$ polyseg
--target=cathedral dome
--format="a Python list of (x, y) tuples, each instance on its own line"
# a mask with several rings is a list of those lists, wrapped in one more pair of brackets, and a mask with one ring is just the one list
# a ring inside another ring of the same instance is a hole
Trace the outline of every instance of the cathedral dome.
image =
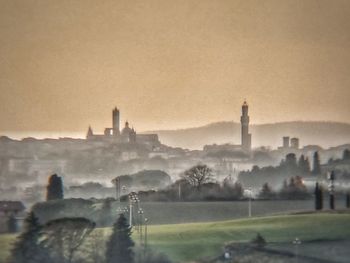
[(122, 130), (122, 135), (128, 136), (132, 131), (133, 130), (129, 127), (129, 123), (127, 122), (126, 121), (125, 126)]

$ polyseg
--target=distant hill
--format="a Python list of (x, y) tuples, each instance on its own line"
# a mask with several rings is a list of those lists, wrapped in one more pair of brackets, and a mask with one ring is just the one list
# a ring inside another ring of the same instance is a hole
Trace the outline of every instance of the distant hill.
[[(251, 125), (250, 130), (252, 134), (252, 141), (253, 147), (264, 146), (270, 146), (275, 148), (281, 145), (283, 136), (297, 137), (300, 138), (300, 146), (311, 145), (319, 145), (326, 148), (343, 144), (350, 142), (350, 124), (345, 123), (327, 122), (308, 122), (296, 121), (294, 122), (287, 122), (267, 124)], [(191, 149), (200, 149), (207, 144), (218, 144), (229, 143), (240, 144), (240, 124), (232, 122), (219, 122), (200, 127), (175, 130), (166, 130), (152, 131), (152, 133), (157, 133), (162, 143), (170, 146), (174, 146)]]

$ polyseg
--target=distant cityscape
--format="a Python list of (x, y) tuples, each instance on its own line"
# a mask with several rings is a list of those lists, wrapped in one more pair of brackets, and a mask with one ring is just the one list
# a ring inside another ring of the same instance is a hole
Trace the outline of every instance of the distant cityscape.
[[(113, 143), (139, 143), (149, 145), (153, 151), (154, 150), (161, 145), (159, 138), (157, 134), (137, 134), (134, 128), (130, 128), (129, 122), (127, 121), (125, 122), (125, 126), (121, 131), (120, 126), (120, 111), (116, 106), (112, 112), (112, 128), (104, 128), (104, 134), (94, 134), (91, 126), (89, 126), (86, 137), (87, 140), (99, 141), (103, 141)], [(241, 150), (245, 152), (251, 152), (251, 135), (249, 132), (249, 123), (250, 119), (248, 113), (248, 105), (245, 100), (242, 106), (241, 127), (241, 145), (230, 145), (229, 150)], [(294, 137), (292, 141), (296, 140)]]
[(350, 29), (350, 1), (289, 0), (251, 1), (234, 0), (138, 1), (85, 1), (3, 0), (0, 6), (0, 263), (350, 263), (350, 257)]
[[(324, 149), (317, 145), (307, 145), (301, 148), (299, 138), (287, 136), (275, 140), (281, 140), (281, 146), (276, 149), (272, 149), (268, 147), (260, 147), (252, 148), (252, 135), (250, 131), (250, 119), (248, 102), (244, 101), (241, 107), (240, 131), (241, 143), (209, 144), (204, 146), (202, 150), (191, 150), (165, 145), (160, 140), (158, 134), (138, 134), (127, 120), (121, 130), (120, 118), (120, 111), (116, 106), (112, 112), (112, 127), (106, 127), (103, 134), (95, 134), (89, 125), (85, 139), (62, 138), (58, 139), (45, 139), (25, 138), (19, 141), (11, 139), (5, 136), (0, 137), (0, 161), (1, 171), (0, 184), (3, 196), (19, 196), (23, 199), (31, 199), (44, 198), (36, 196), (36, 190), (32, 187), (45, 185), (49, 174), (57, 173), (64, 177), (67, 187), (91, 181), (102, 183), (107, 186), (111, 184), (111, 179), (115, 176), (136, 173), (143, 170), (160, 170), (166, 172), (173, 180), (177, 180), (183, 171), (199, 163), (204, 163), (212, 169), (217, 180), (222, 180), (228, 176), (237, 179), (241, 171), (250, 170), (254, 165), (265, 166), (278, 165), (289, 152), (298, 156), (302, 155), (311, 160), (313, 153), (318, 151), (323, 161), (341, 156), (343, 150), (349, 147), (345, 145)], [(231, 143), (235, 140), (233, 130), (231, 136)], [(16, 189), (20, 186), (24, 191)], [(17, 187), (14, 192), (11, 187)], [(255, 137), (260, 135), (256, 132)]]

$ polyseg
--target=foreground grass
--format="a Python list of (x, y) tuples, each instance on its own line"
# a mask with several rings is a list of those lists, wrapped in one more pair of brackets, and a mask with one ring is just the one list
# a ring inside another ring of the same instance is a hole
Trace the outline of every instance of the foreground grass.
[(171, 258), (176, 261), (189, 261), (194, 259), (212, 257), (221, 253), (224, 244), (232, 241), (241, 242), (246, 242), (251, 240), (258, 232), (264, 236), (268, 242), (291, 242), (295, 237), (299, 237), (302, 241), (308, 241), (324, 239), (332, 240), (343, 239), (350, 239), (350, 214), (309, 214), (307, 215), (292, 215), (268, 217), (210, 223), (203, 223), (153, 226), (149, 227), (149, 238), (151, 246), (155, 249), (165, 253)]
[(8, 256), (9, 255), (12, 244), (15, 239), (15, 235), (9, 234), (1, 234), (0, 237), (0, 263), (5, 262), (5, 260)]
[[(350, 214), (338, 214), (322, 213), (320, 214), (288, 215), (245, 219), (208, 223), (177, 224), (167, 225), (156, 225), (148, 227), (148, 238), (150, 247), (157, 251), (165, 253), (173, 260), (177, 262), (183, 262), (190, 261), (195, 259), (213, 257), (221, 253), (224, 244), (232, 241), (241, 242), (246, 242), (251, 240), (258, 232), (264, 236), (268, 242), (291, 242), (295, 237), (299, 237), (302, 241), (308, 241), (324, 239), (331, 240), (350, 239)], [(14, 235), (0, 235), (0, 262), (3, 262), (9, 251), (10, 243), (15, 239)], [(105, 238), (108, 238), (109, 229), (96, 229), (105, 233)], [(138, 240), (136, 231), (133, 239)]]

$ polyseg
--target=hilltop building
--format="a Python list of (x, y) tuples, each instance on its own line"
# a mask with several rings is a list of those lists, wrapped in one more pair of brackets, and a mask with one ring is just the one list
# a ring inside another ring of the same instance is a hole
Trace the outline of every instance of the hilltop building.
[(295, 149), (299, 149), (299, 139), (297, 138), (291, 138), (291, 148)]
[(126, 120), (124, 128), (120, 131), (120, 113), (119, 108), (115, 107), (112, 112), (112, 128), (105, 128), (104, 134), (94, 134), (91, 126), (89, 126), (86, 137), (87, 140), (94, 141), (108, 141), (116, 143), (137, 143), (149, 145), (153, 147), (158, 147), (160, 144), (160, 142), (157, 134), (137, 134), (134, 128), (130, 128), (129, 122)]
[(293, 137), (294, 138), (290, 138), (289, 136), (285, 136), (282, 138), (283, 142), (282, 146), (277, 149), (282, 150), (289, 150), (291, 149), (298, 150), (300, 146), (299, 143), (299, 138)]
[(290, 137), (288, 136), (284, 136), (283, 139), (283, 146), (281, 147), (285, 148), (289, 148), (290, 146)]
[(242, 150), (246, 151), (247, 152), (251, 151), (251, 135), (249, 132), (249, 123), (250, 119), (248, 113), (248, 105), (246, 101), (245, 100), (242, 106), (241, 126), (241, 144)]
[(242, 106), (241, 125), (241, 144), (236, 145), (232, 144), (216, 145), (217, 144), (211, 145), (205, 145), (203, 149), (205, 153), (206, 152), (215, 153), (241, 152), (245, 153), (243, 155), (239, 155), (235, 154), (236, 158), (242, 159), (243, 157), (241, 156), (248, 157), (251, 151), (251, 135), (249, 132), (249, 126), (250, 118), (248, 114), (248, 105), (246, 101), (245, 100)]

